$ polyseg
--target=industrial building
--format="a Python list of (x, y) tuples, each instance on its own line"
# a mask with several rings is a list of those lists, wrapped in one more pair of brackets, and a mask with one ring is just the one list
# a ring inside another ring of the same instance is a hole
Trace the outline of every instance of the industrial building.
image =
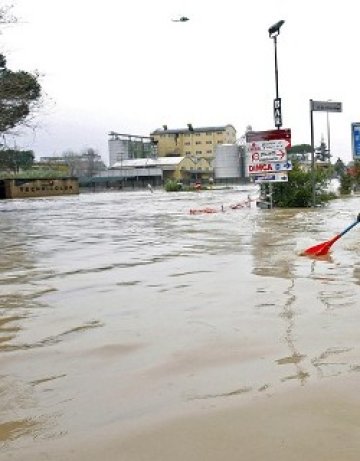
[(112, 131), (109, 134), (108, 146), (109, 150), (109, 166), (111, 167), (115, 164), (124, 160), (131, 160), (141, 158), (155, 158), (157, 155), (157, 150), (156, 145), (151, 137), (117, 133)]
[(177, 129), (169, 129), (167, 125), (163, 125), (163, 129), (157, 129), (151, 133), (151, 137), (157, 146), (157, 150), (158, 156), (189, 156), (197, 159), (204, 158), (210, 162), (214, 159), (216, 146), (222, 144), (236, 144), (236, 129), (231, 125), (212, 127), (206, 127), (196, 128), (188, 123), (187, 128)]

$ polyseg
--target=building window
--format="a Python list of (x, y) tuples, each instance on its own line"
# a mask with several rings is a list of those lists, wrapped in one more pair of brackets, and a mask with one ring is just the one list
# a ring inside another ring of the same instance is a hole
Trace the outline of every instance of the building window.
[(183, 144), (187, 145), (190, 145), (191, 143), (188, 141)]
[(202, 153), (202, 151), (196, 151), (196, 155), (201, 155)]
[(218, 135), (222, 135), (224, 133), (222, 131), (218, 131), (217, 133)]
[(213, 152), (211, 150), (207, 150), (206, 153), (211, 154)]
[(222, 144), (222, 140), (218, 140), (220, 141), (217, 141), (217, 144)]
[(208, 136), (211, 136), (212, 134), (212, 132), (206, 132), (207, 137)]
[(206, 141), (206, 144), (212, 144), (212, 141)]
[(191, 151), (186, 151), (185, 153), (186, 155), (190, 155), (191, 153)]
[(199, 133), (195, 133), (195, 136), (199, 137), (201, 134)]
[(195, 145), (196, 144), (197, 145), (201, 144), (201, 141), (196, 141)]

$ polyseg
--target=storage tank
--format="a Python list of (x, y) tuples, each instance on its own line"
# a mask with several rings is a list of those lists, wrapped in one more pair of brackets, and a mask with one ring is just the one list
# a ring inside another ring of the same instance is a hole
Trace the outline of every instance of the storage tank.
[(128, 150), (128, 141), (123, 139), (115, 138), (111, 138), (113, 139), (109, 139), (108, 143), (109, 151), (109, 165), (111, 168), (114, 164), (123, 160), (127, 160), (129, 159)]
[(240, 149), (238, 145), (234, 144), (222, 144), (216, 146), (215, 150), (214, 169), (214, 174), (216, 179), (238, 179), (241, 177), (240, 162)]

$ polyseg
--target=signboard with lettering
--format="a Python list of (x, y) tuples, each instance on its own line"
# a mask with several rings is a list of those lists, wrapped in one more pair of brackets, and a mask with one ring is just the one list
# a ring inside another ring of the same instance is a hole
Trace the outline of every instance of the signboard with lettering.
[(274, 172), (289, 171), (292, 169), (292, 165), (290, 161), (283, 161), (285, 162), (264, 163), (260, 163), (250, 164), (248, 168), (249, 175), (250, 174), (257, 174), (265, 172)]
[[(292, 170), (292, 163), (287, 161), (287, 148), (291, 147), (291, 129), (280, 129), (278, 130), (273, 130), (254, 132), (253, 131), (246, 133), (247, 149), (247, 162), (246, 169), (247, 175), (252, 177), (257, 182), (278, 182), (287, 180), (287, 171)], [(284, 172), (279, 177), (278, 172)], [(271, 172), (275, 174), (270, 175)]]
[(275, 130), (257, 131), (250, 131), (246, 133), (246, 142), (249, 143), (261, 141), (274, 141), (282, 140), (287, 141), (287, 148), (291, 148), (291, 129), (273, 129)]
[(282, 126), (282, 121), (281, 102), (281, 98), (277, 98), (275, 99), (274, 100), (274, 118), (275, 126), (278, 128)]
[(287, 159), (287, 154), (285, 149), (283, 150), (269, 150), (250, 152), (250, 163), (269, 162), (277, 162), (282, 161)]
[(341, 102), (329, 101), (318, 101), (310, 100), (310, 109), (313, 111), (337, 112), (342, 112), (342, 104)]

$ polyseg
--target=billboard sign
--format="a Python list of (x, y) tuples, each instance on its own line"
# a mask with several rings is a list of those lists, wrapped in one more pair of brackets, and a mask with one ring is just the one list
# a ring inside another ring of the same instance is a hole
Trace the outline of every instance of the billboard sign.
[(352, 147), (352, 151), (353, 159), (356, 160), (360, 160), (360, 122), (355, 122), (351, 124)]

